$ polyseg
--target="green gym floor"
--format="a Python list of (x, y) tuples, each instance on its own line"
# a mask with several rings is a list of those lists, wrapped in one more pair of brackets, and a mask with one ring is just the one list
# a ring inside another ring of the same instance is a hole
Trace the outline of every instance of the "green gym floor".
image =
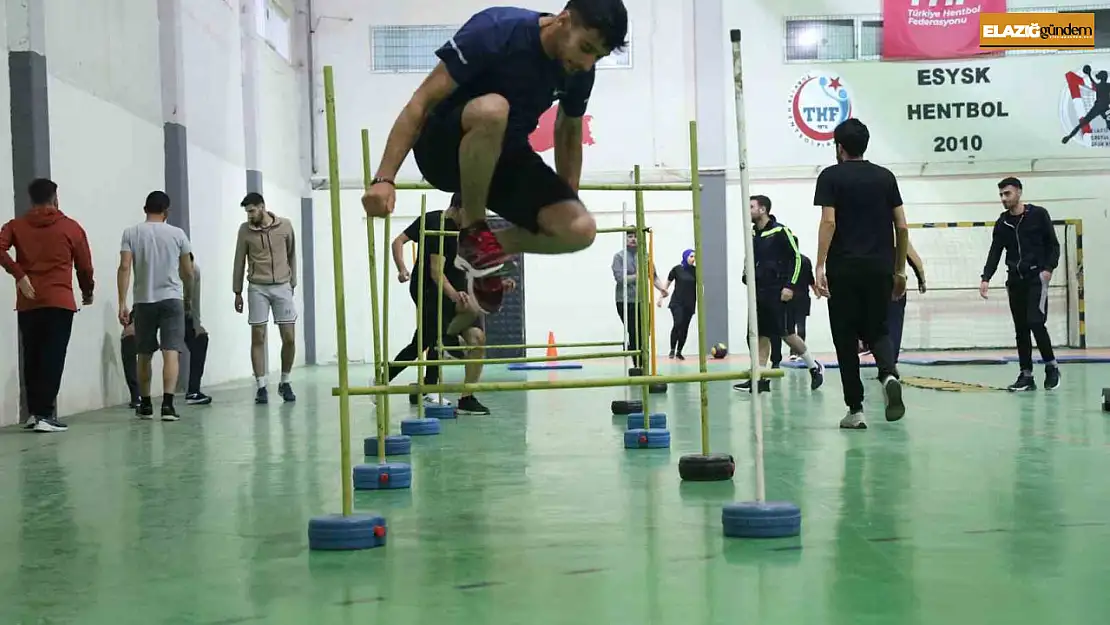
[[(1110, 365), (1068, 364), (1058, 391), (1018, 394), (907, 389), (908, 416), (896, 425), (883, 422), (877, 383), (867, 382), (869, 431), (840, 431), (836, 425), (843, 413), (838, 374), (830, 369), (824, 389), (811, 393), (805, 372), (792, 371), (763, 397), (768, 497), (796, 502), (804, 512), (801, 538), (768, 541), (724, 539), (721, 530), (721, 504), (754, 497), (750, 398), (719, 382), (710, 385), (712, 449), (735, 454), (739, 466), (733, 483), (682, 484), (676, 471), (679, 456), (699, 450), (698, 386), (673, 386), (658, 404), (670, 416), (671, 450), (626, 451), (621, 444), (625, 421), (610, 414), (609, 401), (623, 397), (623, 388), (482, 395), (495, 414), (444, 422), (442, 435), (414, 439), (412, 491), (355, 493), (356, 510), (381, 512), (389, 522), (389, 544), (383, 549), (343, 553), (309, 552), (305, 532), (310, 516), (340, 511), (338, 400), (330, 396), (335, 368), (307, 369), (296, 374), (297, 404), (255, 407), (249, 387), (210, 389), (216, 404), (187, 410), (181, 423), (139, 422), (123, 408), (72, 417), (66, 434), (34, 434), (10, 427), (0, 431), (0, 624), (126, 625), (339, 624), (798, 625), (997, 625), (1106, 623), (1110, 609), (1110, 419), (1100, 411), (1100, 390), (1110, 382)], [(1017, 374), (1012, 366), (903, 367), (903, 374), (1004, 386)], [(369, 400), (355, 398), (352, 455), (362, 462), (362, 438), (373, 433)], [(621, 375), (620, 364), (587, 362), (584, 371), (530, 374), (534, 379)], [(393, 401), (394, 424), (411, 412), (402, 395)], [(696, 371), (696, 359), (680, 366), (661, 360), (662, 371)], [(492, 365), (487, 380), (525, 379)]]

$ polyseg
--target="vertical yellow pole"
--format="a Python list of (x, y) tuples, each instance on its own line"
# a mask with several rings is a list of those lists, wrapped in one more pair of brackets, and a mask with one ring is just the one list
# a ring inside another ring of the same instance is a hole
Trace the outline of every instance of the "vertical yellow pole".
[[(639, 325), (640, 368), (642, 373), (646, 373), (645, 369), (649, 363), (650, 336), (648, 327), (650, 315), (649, 291), (652, 287), (653, 272), (647, 257), (645, 238), (647, 234), (646, 230), (643, 191), (638, 188), (635, 192), (637, 251), (637, 305), (640, 319), (633, 321)], [(644, 424), (643, 429), (650, 429), (650, 393), (648, 385), (641, 385), (641, 389)], [(641, 183), (641, 168), (637, 164), (634, 168), (634, 181), (637, 186)]]
[[(388, 367), (386, 363), (390, 360), (389, 347), (389, 325), (390, 263), (387, 259), (382, 265), (382, 298), (381, 317), (382, 321), (381, 342), (381, 349), (383, 356), (381, 366), (383, 380), (388, 381)], [(388, 435), (390, 414), (390, 395), (380, 395), (378, 401), (382, 406), (383, 420), (379, 430), (379, 445), (384, 455), (384, 439)], [(391, 233), (392, 215), (383, 220), (383, 249), (391, 250)]]
[[(444, 326), (443, 321), (444, 290), (442, 285), (438, 285), (437, 300), (437, 323), (436, 342), (437, 356), (436, 360), (441, 360), (445, 359), (445, 354), (443, 350), (443, 330)], [(445, 226), (446, 228), (445, 219), (441, 218), (438, 237), (438, 241), (439, 245), (437, 249), (439, 253), (446, 263), (444, 252)], [(446, 372), (446, 368), (440, 367), (440, 379), (441, 383)], [(446, 264), (445, 265), (441, 274), (441, 280), (446, 281)], [(466, 354), (461, 354), (464, 358)]]
[[(380, 329), (376, 248), (376, 239), (373, 218), (368, 216), (366, 221), (370, 278), (370, 291), (374, 361), (374, 377), (376, 384), (381, 385), (386, 383), (380, 339)], [(377, 451), (379, 463), (385, 463), (385, 439), (387, 434), (385, 404), (382, 400), (383, 396), (379, 396), (376, 401), (377, 427)], [(369, 188), (372, 177), (371, 169), (369, 135), (367, 129), (361, 129), (363, 174), (364, 188)]]
[(333, 66), (324, 66), (325, 109), (328, 150), (328, 168), (332, 234), (334, 287), (336, 313), (340, 431), (341, 445), (342, 515), (351, 516), (353, 509), (353, 481), (350, 446), (350, 414), (349, 371), (345, 309), (340, 192)]
[[(690, 157), (692, 193), (693, 230), (695, 257), (700, 265), (702, 261), (701, 197), (697, 134), (697, 121), (691, 121), (689, 127)], [(707, 373), (707, 343), (704, 310), (704, 289), (703, 272), (698, 268), (695, 272), (699, 352), (699, 372), (703, 374)], [(706, 382), (699, 382), (702, 454), (707, 456), (710, 452), (709, 443), (709, 421), (708, 386)]]
[[(654, 376), (658, 375), (657, 368), (657, 336), (654, 288), (654, 278), (651, 286), (648, 290), (650, 295), (649, 300), (649, 305), (650, 317), (649, 328), (651, 333), (650, 337), (651, 365), (650, 374)], [(654, 259), (654, 231), (648, 233), (648, 254), (649, 264), (651, 268), (655, 268)]]
[[(418, 241), (418, 252), (420, 267), (417, 278), (418, 282), (417, 308), (418, 312), (416, 328), (417, 344), (417, 362), (424, 362), (424, 347), (423, 336), (425, 273), (426, 273), (425, 260), (427, 256), (425, 252), (427, 195), (422, 193), (421, 200), (420, 227)], [(424, 364), (417, 364), (417, 415), (419, 419), (423, 419), (425, 414), (423, 382), (424, 374)]]

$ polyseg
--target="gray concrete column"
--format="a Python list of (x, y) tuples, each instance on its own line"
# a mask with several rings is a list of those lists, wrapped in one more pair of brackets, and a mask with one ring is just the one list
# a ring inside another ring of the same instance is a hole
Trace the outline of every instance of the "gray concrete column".
[(9, 50), (10, 116), (12, 140), (14, 203), (16, 216), (23, 214), (29, 209), (26, 187), (33, 178), (50, 176), (50, 143), (45, 30), (45, 15), (43, 3), (26, 0), (6, 0), (7, 39)]
[(185, 101), (185, 86), (181, 0), (158, 0), (160, 68), (164, 130), (165, 192), (169, 195), (172, 205), (169, 222), (181, 228), (190, 235), (190, 211), (188, 177), (188, 161)]
[(243, 113), (244, 147), (247, 192), (255, 192), (262, 193), (262, 174), (259, 159), (259, 102), (258, 69), (260, 65), (258, 25), (264, 20), (264, 15), (259, 14), (257, 4), (254, 0), (240, 0), (240, 11), (241, 72)]
[(303, 313), (304, 359), (306, 365), (317, 365), (316, 343), (315, 272), (313, 197), (301, 197), (301, 231), (298, 236), (299, 246), (298, 255), (302, 269), (302, 274), (299, 287), (303, 295)]
[[(160, 70), (164, 136), (164, 163), (165, 191), (171, 199), (171, 209), (168, 221), (191, 235), (191, 223), (188, 176), (188, 146), (186, 126), (184, 64), (181, 0), (158, 0)], [(183, 394), (187, 391), (191, 354), (186, 347), (179, 354), (179, 374), (177, 392)], [(203, 265), (207, 259), (197, 259), (198, 265)]]
[(728, 93), (726, 81), (726, 32), (722, 0), (694, 0), (695, 71), (696, 81), (696, 110), (698, 125), (699, 165), (702, 187), (702, 257), (697, 261), (704, 280), (704, 301), (698, 302), (705, 312), (706, 336), (698, 338), (707, 346), (717, 342), (729, 342), (728, 235), (726, 174), (728, 137), (732, 131), (728, 123), (726, 105)]
[[(11, 137), (14, 212), (17, 217), (25, 214), (30, 207), (26, 191), (31, 180), (38, 177), (49, 177), (51, 168), (47, 69), (45, 31), (45, 15), (43, 3), (30, 0), (5, 0), (9, 68)], [(25, 380), (23, 374), (23, 344), (21, 339), (17, 339), (19, 381), (20, 389), (19, 422), (25, 422), (29, 416), (27, 409)]]

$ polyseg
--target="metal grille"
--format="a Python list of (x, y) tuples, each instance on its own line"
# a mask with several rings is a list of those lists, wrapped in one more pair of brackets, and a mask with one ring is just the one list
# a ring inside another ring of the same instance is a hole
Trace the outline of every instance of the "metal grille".
[[(371, 26), (371, 71), (378, 73), (425, 73), (431, 71), (439, 61), (434, 52), (455, 35), (460, 26), (454, 25), (430, 25), (400, 26)], [(629, 45), (619, 52), (615, 52), (598, 62), (597, 67), (601, 69), (619, 68), (623, 69), (632, 68), (632, 48), (630, 39)]]
[(422, 26), (375, 26), (371, 28), (371, 71), (385, 73), (430, 72), (438, 62), (435, 52), (458, 31), (458, 26), (432, 25)]
[(834, 19), (791, 19), (786, 21), (786, 32), (785, 53), (787, 61), (827, 61), (852, 60), (856, 58), (856, 23), (854, 19), (836, 18)]

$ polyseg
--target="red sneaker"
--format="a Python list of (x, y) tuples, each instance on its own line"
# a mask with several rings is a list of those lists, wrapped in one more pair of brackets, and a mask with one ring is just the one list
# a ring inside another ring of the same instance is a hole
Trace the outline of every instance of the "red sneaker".
[(470, 281), (470, 295), (484, 314), (494, 314), (500, 311), (503, 302), (504, 290), (503, 278), (497, 276), (488, 276)]
[(471, 226), (460, 230), (458, 237), (458, 250), (455, 262), (457, 268), (466, 272), (468, 277), (475, 279), (492, 275), (503, 271), (509, 258), (486, 221), (482, 221)]

